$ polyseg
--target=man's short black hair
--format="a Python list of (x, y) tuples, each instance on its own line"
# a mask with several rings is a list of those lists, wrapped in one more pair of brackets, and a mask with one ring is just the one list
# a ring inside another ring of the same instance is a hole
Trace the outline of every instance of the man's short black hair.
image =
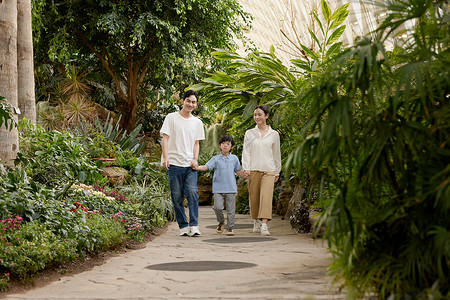
[(228, 135), (224, 135), (224, 137), (223, 135), (219, 141), (219, 145), (223, 143), (228, 141), (231, 142), (231, 143), (234, 148), (235, 142), (232, 136)]
[(187, 98), (191, 96), (191, 95), (195, 95), (195, 96), (197, 100), (197, 103), (199, 98), (199, 97), (197, 92), (192, 90), (188, 90), (184, 93), (183, 97), (183, 101)]

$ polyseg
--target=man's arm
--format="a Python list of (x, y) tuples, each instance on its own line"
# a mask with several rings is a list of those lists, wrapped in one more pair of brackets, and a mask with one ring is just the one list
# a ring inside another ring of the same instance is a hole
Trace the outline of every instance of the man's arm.
[(191, 162), (190, 166), (194, 169), (196, 169), (198, 166), (199, 148), (199, 140), (196, 140), (194, 144), (193, 152), (194, 156), (193, 160)]
[(170, 164), (168, 156), (168, 147), (169, 135), (165, 134), (163, 134), (162, 147), (163, 165), (168, 171)]

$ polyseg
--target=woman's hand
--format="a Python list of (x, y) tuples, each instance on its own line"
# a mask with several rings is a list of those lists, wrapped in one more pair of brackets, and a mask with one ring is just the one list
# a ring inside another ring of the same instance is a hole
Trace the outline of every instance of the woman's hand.
[(277, 182), (279, 178), (279, 176), (275, 176), (274, 178), (274, 182)]

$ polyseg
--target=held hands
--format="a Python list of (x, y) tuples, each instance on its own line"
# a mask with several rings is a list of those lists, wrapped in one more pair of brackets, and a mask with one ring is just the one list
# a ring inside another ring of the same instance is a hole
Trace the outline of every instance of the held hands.
[(198, 161), (194, 159), (194, 160), (191, 161), (190, 166), (193, 170), (198, 170), (199, 164), (198, 166)]

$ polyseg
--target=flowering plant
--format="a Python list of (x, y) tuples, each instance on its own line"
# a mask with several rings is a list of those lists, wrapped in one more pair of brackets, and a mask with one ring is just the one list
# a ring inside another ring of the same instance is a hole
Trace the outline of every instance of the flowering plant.
[(10, 273), (5, 273), (1, 275), (0, 276), (0, 291), (6, 291), (8, 287), (8, 284), (10, 280)]
[(117, 213), (112, 215), (111, 218), (112, 219), (118, 222), (122, 223), (127, 232), (127, 233), (130, 237), (131, 238), (138, 241), (143, 241), (144, 239), (145, 232), (144, 227), (142, 224), (142, 220), (140, 218), (131, 216), (127, 216), (120, 211)]

